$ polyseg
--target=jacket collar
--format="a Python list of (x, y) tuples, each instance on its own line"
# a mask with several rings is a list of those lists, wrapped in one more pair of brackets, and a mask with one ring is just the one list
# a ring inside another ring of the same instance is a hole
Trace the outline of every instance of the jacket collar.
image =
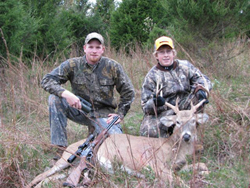
[(160, 69), (158, 70), (167, 71), (171, 71), (171, 70), (176, 68), (177, 67), (177, 63), (175, 59), (173, 63), (173, 64), (169, 66), (163, 66), (158, 62), (156, 66), (156, 68)]

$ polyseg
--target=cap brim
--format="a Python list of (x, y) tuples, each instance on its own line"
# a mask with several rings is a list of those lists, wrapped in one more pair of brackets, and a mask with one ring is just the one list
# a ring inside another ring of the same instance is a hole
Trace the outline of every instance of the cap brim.
[(87, 41), (86, 40), (86, 44), (87, 44), (92, 40), (96, 39), (97, 40), (102, 44), (103, 44), (101, 40), (98, 38), (94, 37), (92, 38)]
[(167, 42), (163, 42), (159, 45), (158, 46), (156, 49), (157, 50), (162, 46), (166, 45), (172, 48), (173, 50), (173, 46)]

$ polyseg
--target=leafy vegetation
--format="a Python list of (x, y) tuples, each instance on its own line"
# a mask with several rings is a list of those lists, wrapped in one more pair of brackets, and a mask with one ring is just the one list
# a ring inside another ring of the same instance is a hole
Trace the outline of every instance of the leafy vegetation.
[[(208, 52), (213, 53), (216, 41), (225, 39), (229, 40), (235, 37), (249, 36), (249, 24), (244, 24), (248, 22), (250, 15), (250, 5), (249, 0), (244, 0), (240, 1), (234, 0), (225, 1), (221, 0), (202, 0), (198, 1), (192, 0), (185, 0), (181, 1), (171, 0), (167, 1), (147, 0), (123, 0), (120, 4), (113, 0), (107, 0), (103, 1), (97, 0), (96, 4), (92, 4), (85, 0), (67, 1), (53, 0), (42, 1), (38, 0), (24, 0), (16, 2), (12, 0), (0, 2), (0, 25), (12, 55), (17, 56), (21, 52), (24, 57), (31, 58), (35, 56), (44, 59), (49, 57), (56, 60), (61, 53), (68, 56), (71, 48), (74, 48), (75, 54), (79, 56), (82, 52), (83, 39), (89, 32), (96, 31), (104, 35), (106, 39), (110, 39), (112, 47), (116, 49), (125, 48), (128, 54), (130, 49), (135, 49), (137, 44), (144, 48), (151, 47), (155, 38), (163, 34), (172, 36), (178, 42), (200, 57), (204, 57)], [(0, 55), (5, 58), (7, 57), (5, 45), (0, 45)]]

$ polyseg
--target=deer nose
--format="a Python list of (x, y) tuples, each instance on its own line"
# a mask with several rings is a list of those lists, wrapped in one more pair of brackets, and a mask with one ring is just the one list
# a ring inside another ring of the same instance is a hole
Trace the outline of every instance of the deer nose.
[(191, 136), (191, 135), (187, 133), (186, 132), (183, 136), (184, 141), (187, 142), (190, 140)]

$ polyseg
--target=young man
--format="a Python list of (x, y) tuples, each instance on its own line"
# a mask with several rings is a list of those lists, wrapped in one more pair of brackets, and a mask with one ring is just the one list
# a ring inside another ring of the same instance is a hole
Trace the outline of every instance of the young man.
[[(175, 59), (176, 53), (172, 39), (165, 36), (163, 36), (155, 40), (155, 49), (154, 56), (157, 62), (157, 64), (149, 71), (144, 80), (142, 87), (141, 101), (144, 117), (140, 129), (140, 133), (142, 136), (157, 137), (168, 137), (172, 130), (164, 128), (160, 122), (160, 117), (168, 115), (172, 115), (175, 113), (163, 104), (166, 102), (176, 105), (176, 99), (179, 98), (179, 110), (189, 109), (191, 100), (194, 104), (208, 97), (208, 93), (212, 87), (211, 83), (208, 77), (202, 74), (199, 70), (186, 60), (181, 60)], [(160, 133), (158, 130), (159, 126)], [(207, 99), (206, 103), (208, 103)]]
[[(101, 127), (106, 127), (112, 120), (114, 116), (119, 115), (119, 119), (116, 124), (110, 129), (109, 133), (122, 133), (121, 126), (119, 123), (127, 113), (134, 99), (134, 89), (130, 80), (120, 64), (113, 60), (106, 57), (102, 56), (105, 50), (103, 37), (99, 34), (95, 32), (88, 34), (85, 40), (84, 50), (85, 54), (83, 57), (72, 58), (65, 61), (42, 79), (41, 85), (43, 89), (51, 94), (49, 97), (49, 112), (51, 135), (51, 144), (63, 147), (68, 146), (66, 129), (67, 123), (67, 118), (77, 123), (87, 125), (91, 133), (94, 131), (99, 134)], [(92, 104), (92, 108), (87, 116), (80, 111), (81, 107), (81, 102), (77, 96), (79, 96)], [(61, 85), (70, 80), (72, 91), (66, 89)], [(119, 105), (114, 97), (114, 96), (114, 87), (120, 95)]]

